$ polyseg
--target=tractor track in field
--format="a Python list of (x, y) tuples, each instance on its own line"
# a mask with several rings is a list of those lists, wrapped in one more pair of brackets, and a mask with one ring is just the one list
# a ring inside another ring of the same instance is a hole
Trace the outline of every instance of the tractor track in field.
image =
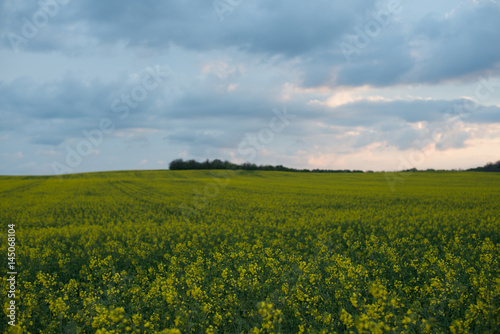
[(25, 184), (17, 185), (9, 189), (0, 191), (0, 197), (5, 197), (10, 196), (13, 194), (23, 193), (36, 187), (47, 181), (47, 180), (43, 179), (41, 180), (34, 180)]
[(150, 187), (139, 186), (139, 187), (133, 185), (129, 182), (125, 181), (112, 180), (108, 180), (109, 184), (114, 188), (126, 195), (139, 201), (144, 202), (155, 205), (164, 204), (164, 202), (160, 200), (154, 200), (150, 199), (156, 194), (159, 194), (154, 188)]

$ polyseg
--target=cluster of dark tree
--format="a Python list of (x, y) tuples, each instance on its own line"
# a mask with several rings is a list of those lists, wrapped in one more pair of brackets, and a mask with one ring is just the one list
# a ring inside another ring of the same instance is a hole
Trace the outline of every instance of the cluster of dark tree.
[(172, 161), (169, 165), (170, 170), (210, 170), (214, 169), (249, 170), (279, 171), (298, 172), (332, 173), (363, 173), (363, 171), (357, 170), (352, 171), (350, 170), (330, 170), (316, 169), (312, 170), (306, 169), (297, 169), (286, 167), (279, 165), (275, 166), (269, 165), (258, 165), (251, 163), (235, 164), (228, 161), (224, 161), (217, 159), (211, 161), (207, 159), (205, 162), (198, 162), (194, 160), (189, 160), (185, 161), (182, 159), (177, 159)]
[(492, 172), (500, 172), (500, 161), (498, 161), (495, 163), (490, 162), (485, 165), (486, 166), (469, 169), (467, 170), (469, 171), (473, 171)]
[(333, 170), (317, 169), (309, 170), (305, 169), (307, 170), (298, 170), (301, 171), (311, 172), (318, 173), (363, 173), (363, 171), (361, 170)]

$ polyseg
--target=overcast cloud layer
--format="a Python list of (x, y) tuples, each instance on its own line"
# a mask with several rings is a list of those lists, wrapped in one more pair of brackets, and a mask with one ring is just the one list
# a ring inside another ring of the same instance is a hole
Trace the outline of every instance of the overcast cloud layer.
[(225, 159), (237, 162), (249, 161), (259, 164), (280, 164), (300, 168), (396, 170), (409, 165), (419, 168), (467, 168), (499, 160), (500, 128), (500, 4), (494, 0), (388, 1), (287, 0), (145, 1), (3, 0), (0, 6), (0, 174), (50, 174), (123, 169), (164, 169), (172, 159)]

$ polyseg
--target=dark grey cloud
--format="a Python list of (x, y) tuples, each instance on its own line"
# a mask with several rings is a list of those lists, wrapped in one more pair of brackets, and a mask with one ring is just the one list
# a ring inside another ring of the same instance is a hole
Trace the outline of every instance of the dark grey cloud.
[(421, 20), (415, 27), (412, 33), (413, 38), (418, 44), (416, 51), (421, 53), (425, 56), (415, 67), (413, 80), (419, 82), (438, 82), (494, 69), (498, 72), (500, 61), (500, 5), (492, 1), (481, 1), (477, 4), (471, 4), (465, 5), (450, 13), (448, 17), (444, 18), (427, 17)]
[[(222, 146), (232, 144), (245, 132), (260, 128), (274, 116), (273, 109), (282, 107), (271, 95), (261, 94), (243, 89), (235, 92), (219, 91), (214, 85), (227, 86), (226, 80), (235, 79), (230, 75), (225, 81), (214, 77), (207, 80), (196, 80), (180, 89), (168, 80), (156, 90), (149, 92), (147, 98), (142, 101), (134, 102), (137, 106), (129, 107), (120, 99), (125, 95), (131, 95), (131, 91), (141, 83), (142, 73), (139, 78), (128, 82), (115, 81), (108, 83), (97, 81), (86, 83), (69, 76), (57, 81), (39, 82), (24, 78), (8, 83), (0, 82), (0, 96), (4, 97), (0, 102), (0, 115), (4, 116), (5, 122), (0, 123), (0, 131), (11, 131), (24, 134), (30, 143), (45, 145), (60, 145), (65, 139), (82, 137), (82, 131), (98, 128), (100, 120), (106, 118), (111, 120), (116, 131), (137, 128), (168, 131), (167, 139), (172, 142)], [(122, 112), (114, 112), (113, 101), (120, 101), (118, 107), (127, 109), (126, 118)]]
[(32, 136), (29, 140), (29, 143), (37, 145), (55, 146), (59, 145), (64, 142), (67, 138), (67, 134), (61, 132), (58, 134), (47, 133), (49, 131), (43, 131), (42, 129), (42, 132), (46, 132), (44, 134), (40, 134)]
[(21, 78), (9, 83), (0, 82), (0, 93), (3, 97), (0, 101), (0, 109), (14, 114), (20, 114), (31, 119), (71, 119), (84, 118), (89, 116), (98, 114), (107, 108), (106, 102), (108, 98), (106, 95), (109, 91), (109, 86), (96, 80), (90, 83), (85, 83), (74, 77), (68, 76), (59, 81), (38, 83), (28, 78)]
[[(225, 22), (220, 22), (214, 10), (213, 2), (199, 0), (166, 2), (157, 0), (138, 1), (106, 1), (90, 0), (82, 2), (71, 2), (60, 9), (55, 17), (51, 19), (46, 28), (51, 30), (50, 34), (37, 37), (39, 44), (30, 43), (26, 46), (48, 51), (51, 47), (59, 49), (70, 49), (76, 46), (70, 39), (57, 37), (69, 37), (68, 33), (76, 34), (76, 38), (88, 39), (88, 43), (95, 41), (100, 44), (114, 44), (120, 41), (124, 41), (133, 47), (166, 48), (172, 43), (190, 49), (202, 51), (235, 47), (252, 52), (293, 56), (305, 54), (312, 50), (330, 45), (349, 29), (359, 13), (373, 6), (359, 0), (349, 2), (320, 0), (308, 3), (296, 0), (263, 1), (244, 2), (226, 17)], [(26, 6), (6, 6), (3, 16), (7, 23), (2, 32), (21, 32), (24, 23), (23, 18), (32, 19), (33, 14), (39, 10), (39, 6), (34, 3)], [(8, 47), (8, 41), (4, 38), (4, 47)], [(61, 45), (59, 41), (65, 41), (68, 45)]]
[(99, 120), (105, 117), (116, 117), (110, 109), (113, 94), (120, 92), (122, 84), (118, 82), (104, 83), (97, 80), (86, 83), (74, 76), (69, 75), (57, 81), (38, 82), (28, 78), (21, 78), (9, 83), (0, 82), (0, 113), (6, 121), (2, 122), (5, 131), (12, 131), (25, 134), (29, 141), (34, 144), (55, 145), (62, 143), (66, 138), (77, 137), (82, 130), (98, 127)]
[[(500, 73), (500, 19), (500, 7), (498, 3), (487, 1), (481, 1), (475, 4), (463, 4), (446, 16), (429, 15), (409, 26), (403, 21), (393, 21), (386, 28), (382, 28), (376, 36), (368, 39), (367, 45), (360, 48), (347, 59), (341, 60), (338, 53), (330, 52), (326, 57), (316, 57), (310, 66), (305, 66), (305, 78), (304, 85), (308, 87), (325, 85), (332, 87), (337, 85), (350, 86), (369, 85), (383, 87), (400, 84), (438, 83), (450, 80), (476, 80), (475, 76), (486, 73)], [(361, 37), (360, 31), (366, 33), (365, 25), (359, 23), (357, 32), (352, 31), (341, 40), (355, 48), (352, 36)], [(370, 22), (371, 17), (367, 15), (362, 22)]]
[(405, 77), (410, 70), (416, 65), (411, 55), (408, 45), (408, 37), (395, 29), (383, 32), (368, 46), (360, 52), (359, 56), (353, 56), (353, 61), (346, 63), (340, 67), (335, 84), (345, 86), (357, 86), (361, 85), (382, 86), (389, 86), (406, 81)]
[[(200, 52), (216, 50), (238, 49), (245, 53), (291, 58), (300, 57), (296, 67), (303, 71), (304, 86), (311, 87), (326, 85), (359, 85), (388, 86), (400, 83), (441, 82), (493, 69), (499, 72), (500, 54), (499, 32), (500, 28), (500, 6), (494, 2), (463, 3), (446, 17), (436, 15), (425, 17), (413, 24), (402, 20), (395, 14), (386, 27), (381, 27), (380, 32), (348, 62), (338, 46), (343, 42), (349, 42), (359, 29), (366, 32), (366, 24), (373, 21), (373, 14), (387, 6), (386, 2), (342, 1), (317, 0), (306, 3), (298, 0), (258, 1), (244, 1), (231, 12), (227, 13), (223, 22), (218, 19), (212, 2), (199, 0), (165, 2), (157, 0), (139, 1), (107, 1), (89, 0), (61, 5), (57, 12), (23, 48), (28, 51), (58, 51), (77, 56), (88, 54), (97, 46), (124, 44), (129, 48), (146, 48), (153, 52), (161, 52), (173, 45)], [(5, 1), (0, 17), (4, 24), (0, 27), (3, 48), (11, 48), (8, 33), (21, 34), (27, 20), (33, 23), (41, 5), (34, 3)]]

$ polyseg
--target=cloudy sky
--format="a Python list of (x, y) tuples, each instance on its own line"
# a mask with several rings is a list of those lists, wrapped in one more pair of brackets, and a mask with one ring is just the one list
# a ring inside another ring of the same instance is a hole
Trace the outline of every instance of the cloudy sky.
[(500, 159), (500, 4), (493, 0), (388, 1), (292, 0), (174, 0), (170, 1), (94, 0), (1, 0), (0, 8), (0, 174), (44, 174), (131, 169), (166, 169), (172, 159), (225, 159), (235, 162), (248, 161), (259, 164), (279, 164), (300, 168), (395, 170), (408, 167), (427, 168), (469, 168)]

